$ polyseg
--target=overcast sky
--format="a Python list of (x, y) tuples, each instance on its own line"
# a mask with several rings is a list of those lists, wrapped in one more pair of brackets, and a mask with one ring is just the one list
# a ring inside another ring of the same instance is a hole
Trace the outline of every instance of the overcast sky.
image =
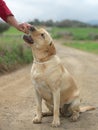
[(58, 20), (59, 21), (65, 19), (77, 20), (87, 22), (93, 20), (98, 20), (98, 0), (5, 0), (8, 6), (13, 13), (17, 19), (18, 21), (23, 22), (29, 21), (34, 19), (36, 18), (40, 20), (46, 20), (53, 19), (54, 21)]

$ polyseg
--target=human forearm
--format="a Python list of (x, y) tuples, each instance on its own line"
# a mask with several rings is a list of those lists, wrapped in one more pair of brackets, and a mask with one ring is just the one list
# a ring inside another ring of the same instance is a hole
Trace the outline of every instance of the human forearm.
[(6, 22), (10, 25), (14, 27), (20, 31), (25, 32), (23, 33), (28, 33), (28, 29), (31, 25), (27, 23), (20, 23), (16, 20), (14, 16), (10, 10), (7, 6), (5, 2), (2, 0), (0, 0), (0, 17)]
[(16, 29), (25, 33), (28, 33), (28, 30), (31, 25), (27, 23), (20, 23), (16, 20), (14, 16), (8, 16), (7, 21), (7, 23), (11, 25), (16, 28)]
[(0, 0), (0, 16), (4, 21), (8, 23), (8, 24), (13, 26), (19, 30), (18, 27), (19, 24), (15, 18), (10, 10), (7, 6), (5, 2), (2, 0)]
[(17, 20), (16, 20), (14, 16), (8, 16), (7, 19), (7, 23), (12, 26), (13, 26), (19, 30), (18, 27), (19, 24)]

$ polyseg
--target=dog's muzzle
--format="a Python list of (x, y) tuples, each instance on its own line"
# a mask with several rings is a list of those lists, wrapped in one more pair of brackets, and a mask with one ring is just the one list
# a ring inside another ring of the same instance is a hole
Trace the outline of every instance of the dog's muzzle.
[(29, 35), (24, 35), (23, 37), (24, 41), (30, 44), (33, 44), (34, 42), (31, 36)]

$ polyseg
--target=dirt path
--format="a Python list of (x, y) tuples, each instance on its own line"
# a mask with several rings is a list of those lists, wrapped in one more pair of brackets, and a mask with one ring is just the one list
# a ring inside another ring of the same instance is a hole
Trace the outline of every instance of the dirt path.
[[(50, 127), (50, 123), (52, 122), (52, 117), (49, 117), (43, 118), (43, 123), (41, 124), (37, 124), (37, 125), (32, 123), (32, 119), (34, 115), (35, 111), (35, 104), (33, 94), (33, 88), (31, 82), (30, 73), (31, 65), (28, 66), (22, 69), (7, 75), (3, 76), (0, 77), (0, 130), (51, 130), (55, 129)], [(58, 55), (61, 57), (63, 63), (66, 67), (74, 76), (81, 91), (81, 96), (83, 99), (82, 104), (91, 105), (95, 105), (93, 106), (98, 107), (98, 56), (73, 49), (57, 44), (56, 46)], [(98, 109), (95, 109), (97, 110), (86, 112), (87, 113), (82, 113), (80, 118), (77, 122), (73, 123), (69, 121), (69, 120), (65, 118), (61, 118), (61, 126), (55, 130), (58, 130), (86, 130), (98, 130)]]

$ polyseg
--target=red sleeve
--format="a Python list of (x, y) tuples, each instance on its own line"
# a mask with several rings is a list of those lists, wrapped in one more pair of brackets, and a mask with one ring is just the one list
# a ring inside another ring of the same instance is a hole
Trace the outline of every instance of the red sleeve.
[(7, 17), (11, 15), (12, 16), (13, 16), (12, 12), (10, 10), (7, 6), (5, 2), (2, 0), (0, 0), (0, 17), (6, 22), (7, 21)]

